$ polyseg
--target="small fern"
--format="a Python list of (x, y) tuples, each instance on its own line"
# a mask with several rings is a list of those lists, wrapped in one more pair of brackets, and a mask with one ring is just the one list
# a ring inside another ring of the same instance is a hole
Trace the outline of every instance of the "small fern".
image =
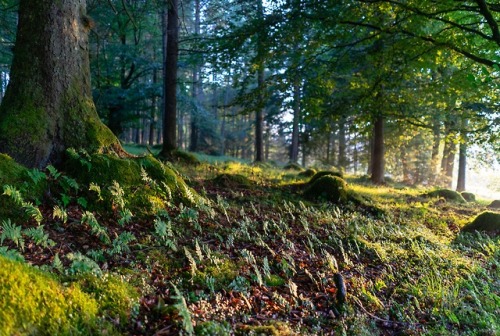
[(57, 205), (53, 207), (53, 215), (52, 215), (54, 219), (59, 219), (64, 223), (66, 223), (68, 219), (68, 215), (65, 209), (62, 208)]
[(63, 264), (60, 259), (58, 253), (55, 254), (52, 264), (53, 269), (57, 270), (58, 272), (62, 274), (64, 272), (64, 268)]
[(61, 174), (54, 166), (50, 165), (45, 168), (49, 171), (50, 178), (51, 177), (55, 180), (60, 179), (58, 178), (62, 175)]
[(100, 186), (94, 183), (91, 183), (89, 187), (89, 191), (93, 191), (97, 193), (98, 199), (100, 201), (104, 200), (103, 199), (101, 194), (101, 190)]
[(33, 240), (35, 244), (44, 247), (44, 248), (55, 245), (55, 242), (50, 239), (49, 238), (48, 234), (45, 233), (43, 225), (37, 226), (39, 227), (25, 229), (23, 232), (25, 235)]
[(194, 335), (194, 329), (191, 318), (191, 315), (185, 299), (182, 295), (178, 288), (173, 284), (172, 285), (174, 290), (175, 296), (172, 297), (178, 301), (174, 306), (178, 311), (179, 316), (182, 318), (182, 325), (185, 332), (189, 335)]
[(120, 218), (118, 221), (118, 224), (123, 227), (126, 224), (130, 222), (133, 216), (132, 212), (128, 209), (122, 209), (124, 210), (120, 210), (119, 214)]
[(91, 212), (87, 211), (82, 215), (82, 217), (81, 222), (86, 224), (90, 226), (92, 234), (96, 235), (102, 242), (106, 243), (110, 243), (110, 239), (107, 233), (106, 228), (100, 225), (95, 217)]
[(28, 171), (28, 175), (35, 185), (37, 185), (40, 181), (44, 180), (48, 179), (47, 178), (46, 174), (35, 168), (35, 169), (30, 170)]
[(125, 193), (123, 189), (119, 184), (117, 181), (113, 181), (112, 185), (108, 188), (112, 196), (112, 200), (115, 205), (121, 210), (125, 208), (125, 202), (124, 197)]
[(24, 202), (22, 205), (24, 209), (25, 212), (36, 221), (39, 226), (43, 219), (43, 216), (38, 207), (29, 202)]
[(102, 276), (102, 271), (97, 263), (79, 252), (71, 253), (66, 256), (72, 262), (66, 272), (70, 275), (84, 274), (89, 273), (93, 274), (97, 276)]
[(13, 223), (12, 223), (10, 219), (8, 219), (3, 221), (1, 226), (2, 230), (2, 234), (0, 236), (0, 244), (3, 244), (4, 240), (7, 239), (11, 240), (16, 246), (21, 248), (21, 250), (24, 250), (24, 240), (22, 234), (22, 230), (21, 226), (18, 226)]
[(5, 195), (9, 197), (18, 205), (22, 205), (23, 201), (23, 198), (19, 190), (18, 191), (15, 187), (8, 185), (4, 185), (3, 188), (3, 195)]
[(112, 255), (124, 253), (129, 253), (130, 249), (129, 245), (131, 242), (136, 240), (136, 238), (132, 233), (128, 232), (122, 232), (117, 238), (113, 240), (112, 244), (112, 248), (108, 250), (108, 254)]

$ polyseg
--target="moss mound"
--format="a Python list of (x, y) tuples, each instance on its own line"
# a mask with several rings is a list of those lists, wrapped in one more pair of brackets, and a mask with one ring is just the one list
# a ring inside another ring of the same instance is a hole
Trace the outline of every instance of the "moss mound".
[(500, 200), (494, 200), (489, 206), (488, 204), (488, 208), (493, 209), (500, 209)]
[(314, 176), (317, 172), (315, 169), (311, 168), (308, 169), (299, 173), (298, 176), (301, 177), (310, 177)]
[(343, 179), (343, 175), (341, 172), (329, 171), (320, 171), (316, 173), (312, 176), (312, 177), (308, 183), (311, 184), (312, 184), (322, 177), (327, 176), (335, 176), (340, 178)]
[(249, 180), (246, 176), (239, 174), (230, 174), (224, 173), (218, 175), (212, 180), (217, 186), (227, 188), (240, 188), (245, 189), (252, 188), (253, 184), (251, 180)]
[(464, 199), (468, 202), (475, 202), (476, 200), (475, 194), (468, 192), (462, 192), (461, 194)]
[(100, 304), (97, 300), (86, 294), (77, 286), (64, 287), (51, 276), (25, 264), (0, 257), (0, 334), (5, 335), (68, 335), (91, 334), (113, 334), (112, 328), (100, 319), (98, 330), (97, 325), (100, 309)]
[(439, 189), (427, 193), (422, 196), (432, 198), (436, 198), (438, 197), (443, 198), (448, 201), (451, 201), (459, 203), (466, 203), (466, 201), (463, 196), (459, 193), (453, 190), (447, 189)]
[(316, 199), (320, 198), (325, 199), (334, 203), (345, 203), (351, 199), (351, 196), (346, 182), (341, 178), (337, 176), (330, 175), (326, 175), (319, 178), (310, 184), (304, 192), (304, 197), (311, 199)]
[(65, 161), (64, 169), (68, 175), (80, 183), (87, 184), (93, 183), (100, 186), (102, 190), (107, 190), (116, 183), (123, 189), (125, 197), (130, 207), (139, 209), (143, 212), (152, 211), (172, 201), (180, 202), (191, 205), (203, 202), (202, 198), (193, 190), (189, 188), (181, 177), (173, 169), (159, 161), (152, 156), (125, 159), (109, 154), (83, 154), (69, 151), (69, 156)]
[(289, 163), (282, 168), (285, 170), (291, 170), (298, 171), (302, 171), (305, 169), (299, 165), (295, 163)]
[(13, 184), (22, 181), (25, 176), (27, 176), (27, 168), (17, 163), (9, 156), (5, 154), (0, 154), (0, 186), (7, 184)]
[(488, 233), (492, 234), (496, 236), (500, 235), (500, 213), (496, 213), (487, 211), (482, 213), (476, 217), (473, 221), (462, 228), (462, 231), (467, 232), (480, 231), (484, 231)]

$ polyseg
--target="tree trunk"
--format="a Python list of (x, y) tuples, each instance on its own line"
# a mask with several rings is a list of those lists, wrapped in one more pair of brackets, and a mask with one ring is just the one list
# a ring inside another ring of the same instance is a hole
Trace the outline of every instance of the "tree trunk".
[(347, 167), (346, 147), (347, 147), (345, 123), (346, 123), (346, 119), (343, 115), (338, 124), (339, 128), (339, 133), (338, 137), (339, 141), (338, 156), (338, 167), (344, 171)]
[[(257, 44), (258, 72), (257, 76), (258, 88), (260, 95), (259, 103), (256, 110), (255, 129), (255, 162), (263, 162), (264, 160), (263, 128), (264, 120), (264, 104), (263, 100), (264, 92), (263, 94), (264, 86), (264, 52), (263, 37), (264, 33), (258, 35), (259, 36)], [(264, 18), (263, 0), (258, 0), (257, 3), (258, 9), (257, 7), (258, 13), (257, 14), (262, 22)]]
[(438, 171), (438, 163), (439, 151), (441, 140), (441, 124), (440, 119), (436, 118), (433, 125), (433, 144), (431, 158), (431, 174), (430, 181), (433, 185), (437, 180), (439, 172)]
[(8, 154), (17, 161), (29, 167), (43, 168), (50, 163), (55, 164), (61, 161), (65, 150), (71, 147), (77, 149), (83, 148), (90, 152), (114, 151), (120, 154), (124, 153), (117, 138), (111, 132), (99, 119), (92, 99), (88, 50), (88, 32), (91, 26), (91, 19), (86, 16), (86, 4), (84, 0), (32, 1), (20, 0), (17, 38), (11, 72), (10, 82), (0, 108), (0, 152)]
[(166, 38), (166, 43), (164, 59), (164, 80), (163, 97), (164, 101), (163, 132), (163, 147), (160, 156), (166, 157), (171, 156), (172, 152), (177, 149), (177, 140), (176, 136), (177, 120), (177, 101), (176, 97), (177, 81), (178, 42), (179, 27), (178, 22), (178, 0), (170, 0), (164, 4), (168, 7), (167, 11)]
[(294, 100), (293, 105), (293, 117), (292, 140), (292, 144), (290, 154), (290, 162), (296, 163), (298, 162), (299, 144), (299, 132), (300, 110), (300, 85), (298, 80), (295, 80), (293, 91)]
[[(193, 84), (191, 92), (194, 104), (193, 111), (191, 116), (190, 131), (191, 129), (190, 137), (190, 141), (189, 150), (194, 152), (198, 151), (199, 127), (199, 116), (198, 106), (202, 89), (201, 77), (200, 76), (201, 70), (198, 61), (196, 61), (193, 67), (192, 78)], [(195, 0), (195, 35), (198, 37), (201, 31), (200, 26), (201, 25), (200, 16), (201, 11), (200, 0)]]
[(466, 169), (467, 147), (467, 135), (466, 128), (467, 130), (468, 121), (464, 119), (462, 126), (462, 137), (459, 148), (459, 162), (458, 173), (457, 186), (456, 190), (461, 192), (466, 190)]
[(373, 150), (371, 160), (372, 173), (371, 178), (372, 183), (377, 184), (382, 184), (385, 182), (384, 177), (385, 164), (384, 159), (384, 119), (382, 115), (377, 115), (375, 118), (373, 132)]

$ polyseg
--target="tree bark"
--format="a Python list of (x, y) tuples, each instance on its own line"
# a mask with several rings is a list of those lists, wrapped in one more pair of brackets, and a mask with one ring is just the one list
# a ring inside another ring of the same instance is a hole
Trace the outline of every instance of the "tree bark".
[(466, 175), (467, 143), (467, 133), (466, 128), (467, 130), (468, 121), (464, 119), (462, 126), (462, 137), (459, 148), (459, 162), (458, 173), (457, 186), (456, 190), (461, 192), (466, 190)]
[[(263, 140), (264, 108), (263, 96), (264, 84), (264, 54), (263, 37), (264, 33), (260, 33), (258, 38), (257, 47), (258, 68), (257, 79), (258, 88), (260, 95), (259, 103), (256, 110), (255, 123), (255, 162), (264, 162), (264, 144)], [(263, 0), (258, 0), (257, 5), (258, 15), (261, 20), (264, 20)]]
[(179, 27), (178, 20), (178, 0), (170, 0), (164, 4), (167, 6), (166, 41), (164, 60), (164, 84), (163, 93), (164, 97), (163, 136), (163, 147), (160, 156), (169, 157), (177, 148), (176, 127), (177, 129), (177, 99), (176, 95), (177, 85), (178, 42)]
[(99, 119), (91, 96), (90, 73), (88, 50), (88, 32), (93, 22), (86, 14), (86, 0), (62, 0), (44, 1), (20, 0), (19, 17), (16, 43), (11, 71), (11, 79), (0, 109), (0, 152), (7, 153), (17, 161), (29, 167), (42, 168), (49, 164), (60, 163), (67, 148), (84, 149), (90, 152), (103, 152), (114, 151), (120, 154), (124, 154), (118, 140), (112, 133)]
[(292, 143), (290, 155), (290, 162), (296, 163), (298, 162), (299, 144), (299, 132), (300, 112), (301, 108), (300, 103), (300, 85), (298, 80), (295, 80), (293, 91), (293, 95), (294, 99), (293, 104), (293, 116), (292, 139)]
[(346, 129), (345, 127), (346, 119), (343, 115), (338, 124), (339, 133), (338, 137), (339, 141), (338, 156), (338, 167), (344, 171), (347, 167), (348, 161), (347, 163), (346, 149), (347, 145), (346, 136)]
[[(193, 101), (195, 105), (193, 108), (193, 112), (191, 116), (190, 131), (191, 129), (190, 137), (190, 141), (189, 150), (194, 152), (198, 151), (199, 127), (199, 118), (198, 105), (200, 98), (202, 90), (201, 76), (200, 75), (201, 71), (198, 60), (196, 60), (193, 66), (192, 79), (193, 83), (192, 90), (192, 95)], [(201, 22), (200, 17), (201, 9), (200, 0), (195, 0), (195, 35), (199, 36), (201, 29), (200, 30)]]
[(385, 171), (384, 148), (384, 119), (382, 115), (377, 115), (375, 118), (373, 130), (373, 150), (371, 160), (372, 172), (371, 179), (372, 183), (377, 184), (382, 184), (385, 182), (384, 175)]

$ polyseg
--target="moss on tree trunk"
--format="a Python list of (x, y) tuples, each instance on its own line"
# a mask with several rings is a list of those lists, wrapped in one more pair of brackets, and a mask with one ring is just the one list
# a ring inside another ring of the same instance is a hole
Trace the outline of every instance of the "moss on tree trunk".
[(54, 164), (60, 162), (66, 149), (72, 147), (86, 150), (90, 152), (105, 152), (114, 151), (123, 153), (118, 140), (106, 126), (100, 121), (93, 103), (91, 92), (88, 50), (88, 33), (91, 21), (86, 14), (85, 0), (21, 0), (19, 10), (19, 22), (10, 83), (0, 109), (0, 152), (7, 153), (18, 162), (30, 167), (43, 167), (50, 163)]

